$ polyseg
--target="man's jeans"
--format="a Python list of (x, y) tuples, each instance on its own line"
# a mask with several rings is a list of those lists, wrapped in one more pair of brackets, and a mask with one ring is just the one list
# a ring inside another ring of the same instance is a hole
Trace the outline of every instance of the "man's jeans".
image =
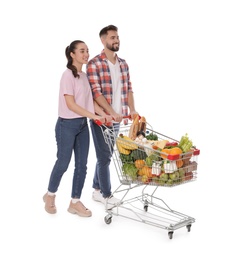
[(112, 156), (113, 151), (114, 143), (115, 140), (119, 130), (119, 124), (114, 124), (114, 127), (108, 127), (113, 136), (112, 137), (112, 142), (110, 142), (106, 143), (104, 138), (103, 131), (106, 131), (107, 127), (103, 126), (99, 126), (92, 120), (90, 120), (91, 131), (92, 133), (95, 148), (97, 160), (95, 168), (95, 172), (93, 180), (93, 186), (91, 186), (95, 189), (100, 189), (104, 198), (108, 197), (112, 194), (111, 193), (110, 168), (109, 168)]

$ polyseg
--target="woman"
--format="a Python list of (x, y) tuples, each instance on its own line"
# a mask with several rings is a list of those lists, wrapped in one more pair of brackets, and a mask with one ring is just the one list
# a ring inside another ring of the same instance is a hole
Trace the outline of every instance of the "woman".
[[(86, 74), (82, 70), (83, 64), (87, 64), (89, 57), (89, 51), (87, 46), (83, 41), (77, 40), (73, 42), (66, 48), (65, 52), (67, 59), (67, 68), (62, 75), (60, 83), (58, 118), (56, 124), (55, 131), (57, 147), (57, 158), (50, 176), (47, 192), (43, 197), (45, 204), (45, 209), (48, 213), (53, 214), (57, 212), (55, 204), (55, 197), (63, 175), (68, 168), (73, 153), (74, 151), (74, 156), (75, 164), (71, 194), (71, 199), (68, 212), (84, 217), (90, 217), (92, 213), (80, 200), (87, 172), (87, 163), (90, 141), (89, 130), (87, 122), (87, 118), (100, 121), (101, 123), (105, 123), (105, 118), (107, 117), (104, 112), (100, 109), (98, 105), (94, 103), (89, 83)], [(105, 116), (99, 116), (95, 114), (95, 110), (99, 114)]]

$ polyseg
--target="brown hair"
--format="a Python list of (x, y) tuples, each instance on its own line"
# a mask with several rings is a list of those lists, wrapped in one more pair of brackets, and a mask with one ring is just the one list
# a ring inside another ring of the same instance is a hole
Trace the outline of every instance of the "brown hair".
[(109, 25), (107, 26), (102, 29), (101, 30), (99, 34), (100, 39), (103, 35), (107, 35), (108, 31), (113, 30), (111, 31), (116, 31), (117, 33), (118, 29), (116, 26), (112, 25)]
[(79, 75), (76, 67), (72, 65), (73, 61), (73, 60), (70, 54), (71, 52), (74, 53), (77, 48), (77, 45), (80, 43), (85, 43), (85, 42), (80, 40), (77, 40), (73, 41), (70, 45), (66, 47), (65, 52), (66, 57), (68, 61), (66, 67), (71, 70), (75, 78), (78, 77), (79, 79)]

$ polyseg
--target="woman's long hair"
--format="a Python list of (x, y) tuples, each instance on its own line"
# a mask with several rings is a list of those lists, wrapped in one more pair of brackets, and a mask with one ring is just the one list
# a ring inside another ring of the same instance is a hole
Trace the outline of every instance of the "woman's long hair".
[(79, 75), (76, 67), (72, 65), (73, 61), (73, 59), (70, 54), (75, 52), (75, 48), (76, 49), (78, 44), (80, 43), (84, 43), (84, 42), (80, 40), (77, 40), (73, 41), (70, 45), (66, 47), (65, 52), (66, 57), (68, 61), (66, 67), (71, 70), (75, 78), (78, 77), (79, 79)]

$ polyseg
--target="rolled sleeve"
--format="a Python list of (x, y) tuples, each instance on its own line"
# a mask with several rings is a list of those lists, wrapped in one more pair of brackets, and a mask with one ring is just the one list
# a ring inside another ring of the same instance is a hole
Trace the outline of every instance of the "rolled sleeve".
[(99, 74), (98, 74), (96, 66), (94, 62), (92, 61), (90, 61), (87, 65), (87, 75), (90, 85), (92, 92), (94, 100), (95, 99), (101, 95), (102, 95), (100, 80)]

